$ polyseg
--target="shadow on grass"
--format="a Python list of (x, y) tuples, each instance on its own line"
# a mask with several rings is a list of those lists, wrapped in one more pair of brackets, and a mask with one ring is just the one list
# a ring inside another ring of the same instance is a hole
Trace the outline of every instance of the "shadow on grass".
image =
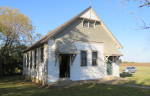
[(124, 78), (127, 77), (132, 77), (132, 74), (131, 73), (123, 72), (121, 74), (120, 72), (120, 77)]
[(146, 83), (149, 82), (150, 82), (150, 79), (145, 79), (141, 81), (132, 80), (128, 80), (130, 81), (123, 83), (126, 85), (136, 86), (140, 87), (141, 85), (141, 88), (144, 87), (142, 88), (146, 87), (144, 88), (148, 87), (146, 88), (150, 89), (150, 85)]
[[(79, 85), (74, 86), (66, 88), (55, 88), (51, 89), (45, 88), (40, 88), (37, 86), (29, 82), (25, 82), (23, 85), (21, 82), (22, 78), (19, 83), (19, 80), (17, 80), (23, 77), (11, 77), (9, 78), (5, 78), (2, 80), (0, 80), (0, 82), (4, 83), (4, 85), (0, 85), (0, 96), (150, 96), (150, 90), (135, 88), (130, 87), (118, 86), (104, 84), (90, 83)], [(8, 80), (3, 80), (5, 79), (10, 79)], [(13, 82), (18, 82), (16, 83), (11, 83)]]
[(0, 79), (0, 82), (6, 83), (7, 82), (19, 82), (24, 80), (24, 77), (20, 75), (16, 75), (12, 76), (5, 76)]

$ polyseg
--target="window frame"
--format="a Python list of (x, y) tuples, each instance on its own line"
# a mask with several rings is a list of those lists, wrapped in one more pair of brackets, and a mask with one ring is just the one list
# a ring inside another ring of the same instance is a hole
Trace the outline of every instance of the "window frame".
[[(89, 28), (95, 28), (95, 22), (93, 21), (89, 21)], [(91, 25), (93, 26), (90, 26)]]
[[(98, 64), (98, 51), (94, 51), (96, 50), (92, 51), (92, 66), (97, 66)], [(93, 57), (95, 57), (94, 54), (95, 52), (96, 54), (96, 58)], [(93, 63), (96, 62), (95, 64)]]
[(29, 53), (27, 53), (27, 69), (29, 66)]
[(30, 67), (32, 70), (32, 58), (33, 60), (32, 54), (32, 50), (30, 53)]
[(25, 52), (23, 59), (23, 63), (25, 68), (26, 67), (26, 63), (27, 65), (26, 60), (26, 53)]
[(44, 48), (43, 46), (40, 48), (41, 50), (40, 49), (41, 53), (41, 58), (40, 58), (42, 63), (43, 61), (44, 63)]
[[(82, 24), (83, 28), (95, 28), (96, 24), (96, 21), (90, 20), (84, 20), (83, 18)], [(87, 22), (87, 26), (85, 26), (85, 22)], [(92, 25), (94, 26), (90, 26), (90, 24)]]
[(35, 49), (34, 52), (34, 68), (36, 68), (36, 67), (37, 59), (36, 61), (37, 57), (37, 49)]
[[(89, 21), (87, 20), (83, 20), (83, 28), (89, 28)], [(87, 22), (87, 26), (86, 24)], [(86, 26), (85, 27), (85, 25), (86, 25)]]
[[(88, 60), (87, 56), (88, 56), (87, 50), (81, 50), (80, 53), (80, 66), (85, 67), (83, 66), (87, 66), (87, 58)], [(86, 52), (85, 57), (83, 57), (83, 53), (81, 52), (85, 52), (85, 54)], [(84, 60), (86, 61), (83, 61)], [(83, 63), (84, 62), (86, 63)]]

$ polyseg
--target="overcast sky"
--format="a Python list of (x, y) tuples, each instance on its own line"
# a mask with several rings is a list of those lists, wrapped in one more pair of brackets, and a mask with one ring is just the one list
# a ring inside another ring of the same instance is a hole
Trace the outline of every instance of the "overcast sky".
[[(125, 61), (127, 61), (150, 62), (150, 30), (142, 30), (141, 27), (144, 23), (141, 21), (144, 20), (148, 26), (149, 24), (150, 26), (150, 8), (138, 8), (139, 3), (135, 2), (125, 2), (128, 0), (92, 0), (92, 6), (97, 13), (98, 16), (104, 21), (107, 26), (120, 42), (123, 46), (125, 48), (121, 49), (121, 50), (124, 55), (122, 58)], [(8, 6), (10, 7), (19, 9), (22, 13), (28, 16), (31, 20), (34, 26), (36, 26), (36, 31), (39, 32), (44, 35), (45, 34), (49, 31), (52, 30), (61, 24), (62, 24), (85, 9), (90, 5), (89, 0), (0, 0), (0, 6)]]

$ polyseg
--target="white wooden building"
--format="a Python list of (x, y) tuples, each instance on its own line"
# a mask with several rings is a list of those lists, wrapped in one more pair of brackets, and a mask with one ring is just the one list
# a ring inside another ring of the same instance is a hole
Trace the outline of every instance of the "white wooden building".
[(108, 29), (105, 25), (103, 21), (97, 16), (94, 10), (90, 7), (89, 7), (78, 15), (73, 18), (67, 22), (63, 24), (54, 30), (50, 32), (34, 44), (26, 49), (24, 53), (24, 60), (23, 73), (26, 77), (31, 79), (34, 83), (35, 82), (43, 84), (47, 84), (51, 82), (56, 82), (63, 78), (75, 81), (80, 80), (91, 80), (103, 78), (110, 75), (113, 76), (119, 76), (119, 57), (122, 56), (122, 55), (119, 50), (122, 47), (120, 43)]

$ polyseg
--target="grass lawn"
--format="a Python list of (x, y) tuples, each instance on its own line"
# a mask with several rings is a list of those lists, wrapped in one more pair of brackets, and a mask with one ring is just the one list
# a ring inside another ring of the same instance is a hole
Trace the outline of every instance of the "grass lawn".
[[(129, 83), (133, 84), (142, 85), (150, 86), (150, 66), (136, 66), (137, 72), (136, 70), (136, 74), (135, 72), (131, 77), (124, 77), (130, 81)], [(125, 70), (125, 66), (121, 66), (120, 70), (121, 68), (121, 72), (124, 68)]]
[(98, 84), (94, 84), (92, 83), (80, 85), (72, 87), (66, 88), (49, 88), (51, 89), (44, 88), (40, 88), (36, 85), (31, 83), (32, 82), (24, 82), (22, 78), (20, 76), (17, 76), (13, 77), (6, 77), (2, 79), (0, 79), (0, 96), (150, 96), (150, 90), (146, 89), (134, 88), (130, 87), (116, 86), (112, 85)]

